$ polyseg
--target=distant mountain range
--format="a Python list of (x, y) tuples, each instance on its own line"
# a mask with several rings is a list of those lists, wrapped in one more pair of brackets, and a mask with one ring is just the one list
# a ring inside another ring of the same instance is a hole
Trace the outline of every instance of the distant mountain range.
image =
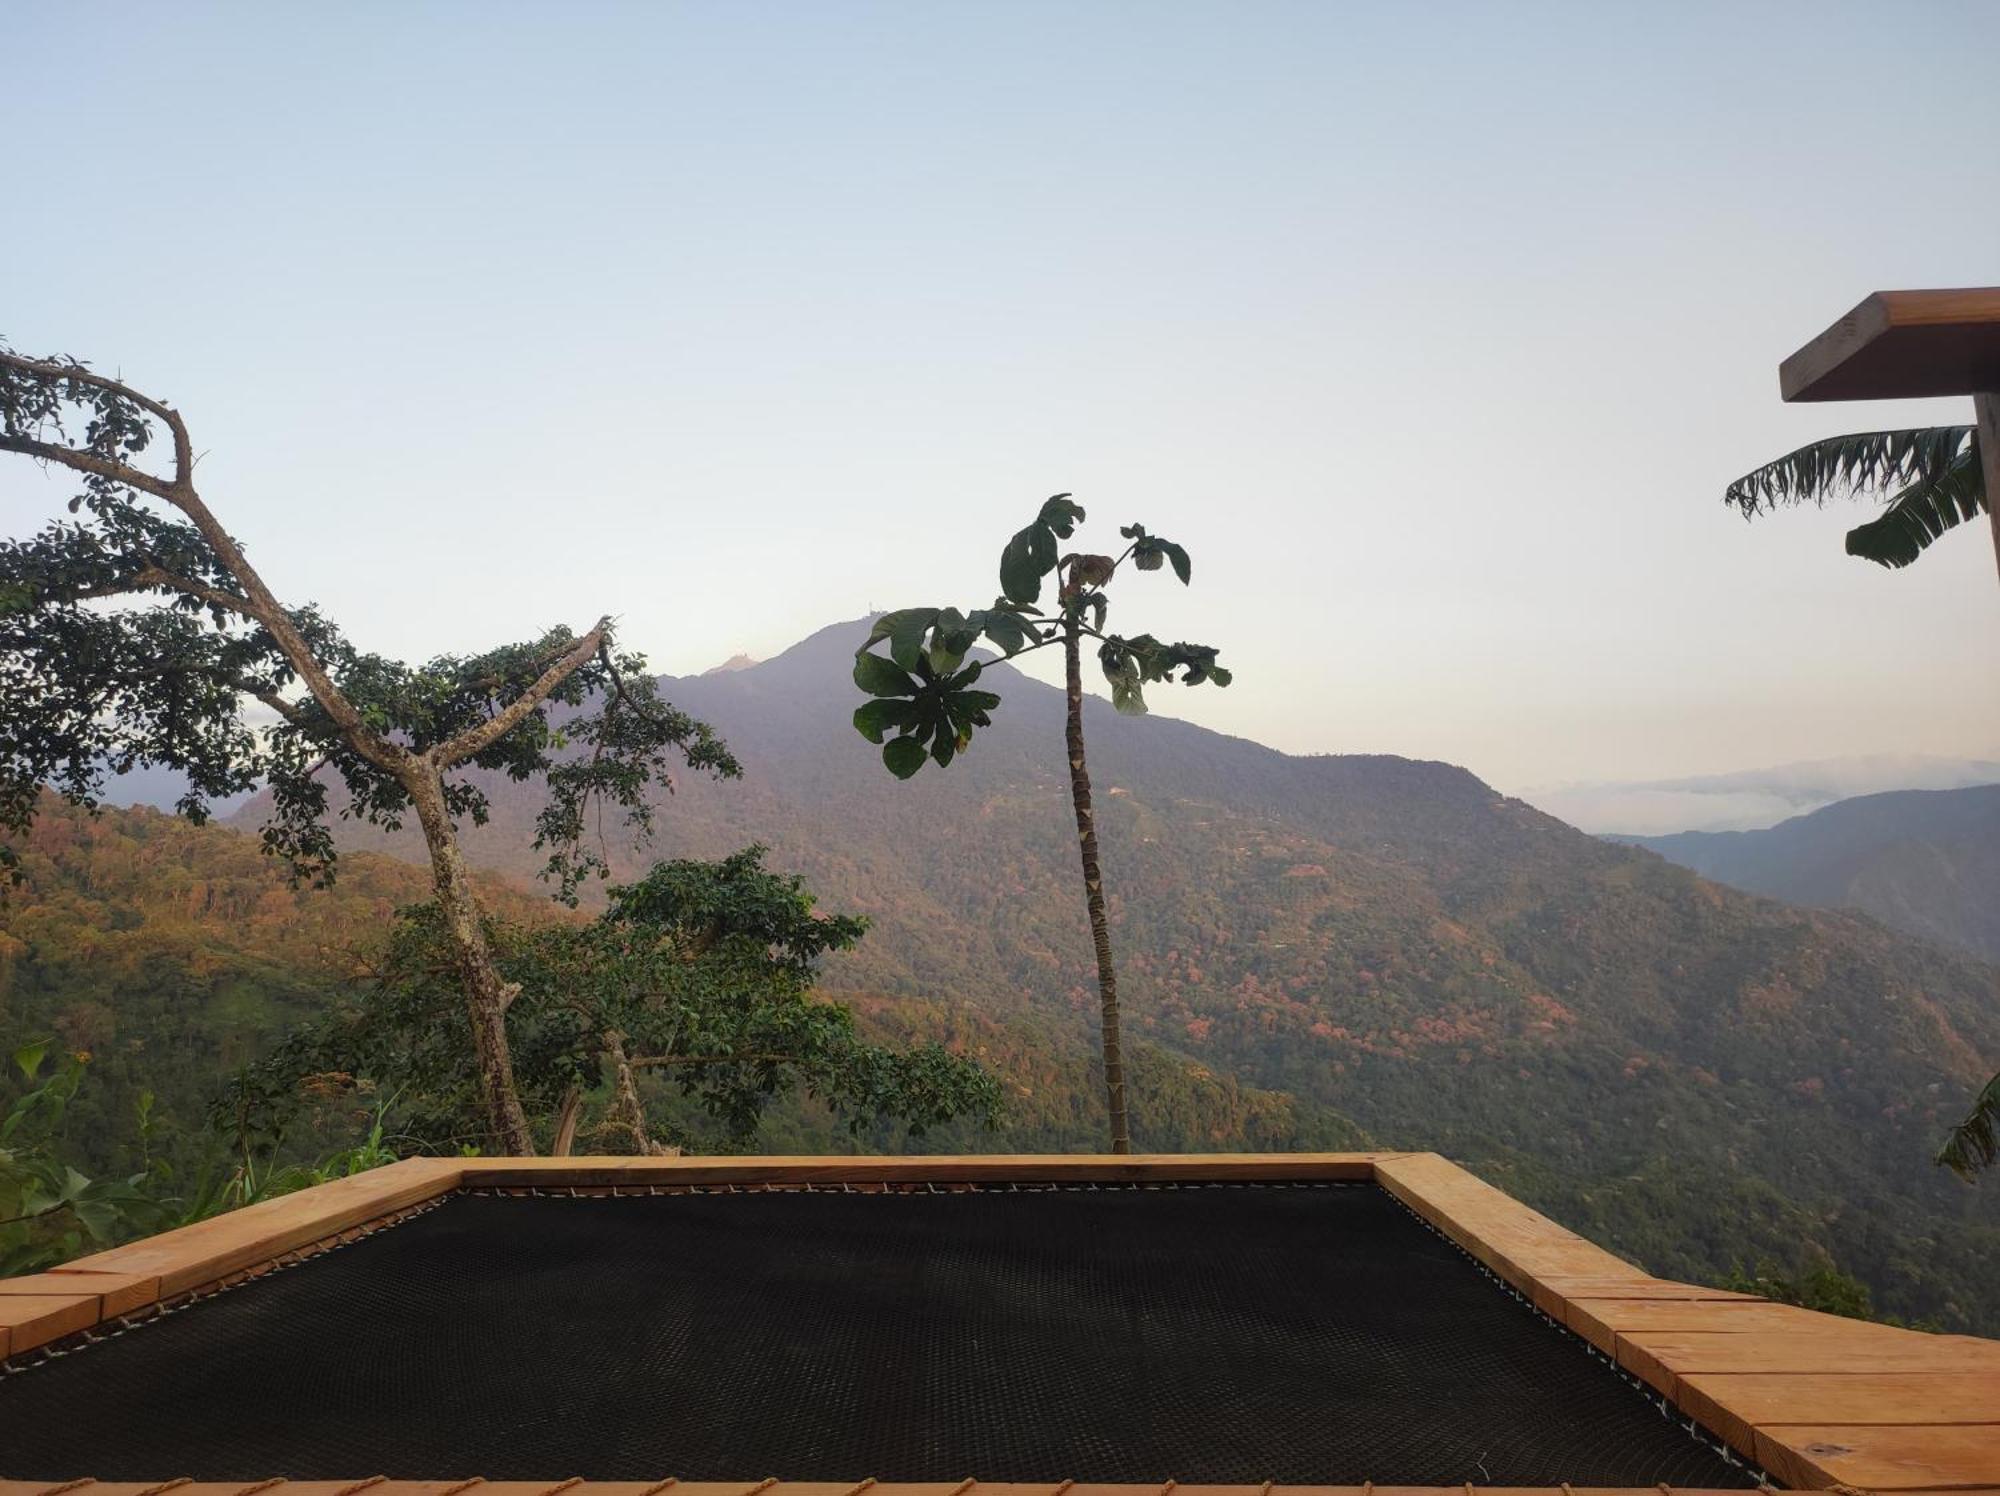
[(1921, 755), (1874, 755), (1817, 760), (1721, 774), (1643, 781), (1572, 783), (1522, 791), (1524, 798), (1556, 817), (1591, 833), (1657, 836), (1686, 831), (1758, 830), (1840, 800), (1896, 790), (1946, 790), (2000, 782), (2000, 761)]
[[(1132, 1097), (1138, 1146), (1241, 1146), (1262, 1138), (1354, 1134), (1453, 1153), (1576, 1227), (1669, 1273), (1719, 1276), (1736, 1264), (1824, 1252), (1868, 1280), (1891, 1309), (2000, 1330), (2000, 1189), (1967, 1190), (1928, 1163), (1938, 1136), (2000, 1061), (2000, 975), (1988, 964), (1843, 912), (1790, 908), (1719, 886), (1645, 852), (1588, 836), (1450, 765), (1387, 757), (1295, 757), (1168, 718), (1123, 718), (1093, 697), (1086, 710), (1129, 1033), (1161, 1067)], [(804, 873), (828, 907), (869, 914), (875, 926), (859, 950), (826, 966), (825, 986), (864, 1000), (870, 1022), (888, 1031), (944, 1034), (1009, 1072), (1036, 1146), (1094, 1147), (1102, 1124), (1090, 1068), (1096, 1003), (1061, 747), (1061, 693), (999, 665), (987, 677), (1005, 702), (961, 762), (898, 783), (847, 721), (860, 698), (848, 676), (866, 621), (835, 625), (765, 663), (663, 682), (668, 699), (715, 724), (746, 766), (743, 781), (722, 785), (688, 776), (662, 805), (657, 840), (644, 849), (607, 823), (608, 851), (620, 877), (663, 855), (715, 855), (761, 840), (775, 865)], [(465, 834), (473, 860), (518, 877), (532, 873), (533, 789), (492, 780), (493, 820)], [(346, 846), (420, 856), (412, 835), (384, 836), (342, 823)], [(1265, 1100), (1201, 1111), (1184, 1088), (1213, 1083)], [(950, 1137), (950, 1147), (1008, 1146), (1009, 1138)]]
[(1958, 789), (1883, 793), (1843, 800), (1764, 830), (1737, 832), (1687, 832), (1664, 836), (1618, 836), (1610, 839), (1646, 848), (1719, 883), (1799, 904), (1856, 909), (1904, 932), (1960, 947), (1992, 961), (2000, 961), (2000, 783)]

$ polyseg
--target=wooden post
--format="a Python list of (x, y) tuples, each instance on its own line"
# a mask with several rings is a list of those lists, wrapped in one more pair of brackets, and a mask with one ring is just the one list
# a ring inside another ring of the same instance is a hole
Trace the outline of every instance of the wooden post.
[(1975, 428), (1981, 453), (1984, 490), (1987, 497), (1989, 520), (1995, 545), (1996, 565), (2000, 567), (2000, 392), (1982, 392), (1974, 395)]

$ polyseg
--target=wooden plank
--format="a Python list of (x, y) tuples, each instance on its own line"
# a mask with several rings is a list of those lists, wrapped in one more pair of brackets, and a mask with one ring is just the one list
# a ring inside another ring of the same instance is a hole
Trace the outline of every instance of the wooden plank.
[(1777, 1424), (1818, 1425), (1916, 1425), (2000, 1422), (2000, 1384), (1992, 1376), (1976, 1372), (1693, 1374), (1680, 1377), (1675, 1400), (1680, 1408), (1740, 1449), (1751, 1450), (1750, 1433), (1757, 1426)]
[(2000, 388), (2000, 287), (1876, 292), (1783, 362), (1780, 369), (1781, 394), (1786, 401), (1800, 402), (1961, 395)]
[(1608, 1354), (1614, 1351), (1618, 1334), (1645, 1331), (1698, 1331), (1724, 1333), (1793, 1329), (1798, 1327), (1797, 1309), (1762, 1299), (1677, 1298), (1673, 1299), (1577, 1298), (1566, 1302), (1563, 1323)]
[(162, 1298), (214, 1282), (234, 1272), (265, 1264), (286, 1252), (431, 1199), (458, 1187), (461, 1160), (416, 1158), (333, 1181), (86, 1257), (68, 1265), (68, 1271), (109, 1272), (160, 1278)]
[(45, 1294), (0, 1295), (0, 1355), (17, 1355), (67, 1335), (89, 1328), (98, 1323), (100, 1300), (94, 1295)]
[(1551, 1274), (1544, 1279), (1552, 1288), (1562, 1291), (1567, 1299), (1595, 1299), (1660, 1302), (1682, 1300), (1764, 1303), (1772, 1302), (1761, 1296), (1700, 1284), (1653, 1278), (1634, 1268), (1629, 1276), (1613, 1277), (1604, 1275), (1578, 1276)]
[(1376, 1162), (1376, 1181), (1518, 1290), (1533, 1297), (1538, 1286), (1552, 1280), (1633, 1280), (1647, 1276), (1639, 1269), (1572, 1232), (1436, 1154), (1415, 1154)]
[(1600, 1275), (1578, 1277), (1556, 1274), (1537, 1277), (1531, 1297), (1540, 1310), (1574, 1329), (1580, 1328), (1572, 1321), (1571, 1305), (1580, 1301), (1609, 1301), (1663, 1303), (1694, 1301), (1768, 1303), (1760, 1297), (1701, 1285), (1649, 1278), (1635, 1269), (1629, 1278), (1615, 1279)]
[(1975, 1424), (1903, 1426), (1845, 1425), (1779, 1425), (1757, 1430), (1759, 1462), (1785, 1484), (1849, 1485), (1873, 1492), (2000, 1485), (2000, 1423)]
[(1158, 1182), (1328, 1180), (1366, 1181), (1375, 1177), (1377, 1161), (1403, 1155), (1379, 1153), (1322, 1154), (854, 1156), (488, 1158), (457, 1159), (465, 1187), (739, 1184), (948, 1183)]
[(98, 1319), (113, 1318), (157, 1301), (160, 1296), (160, 1281), (158, 1276), (69, 1270), (59, 1267), (50, 1271), (0, 1280), (0, 1295), (28, 1294), (91, 1295), (98, 1299)]
[(1937, 1336), (1834, 1319), (1835, 1329), (1759, 1333), (1656, 1331), (1619, 1335), (1616, 1354), (1619, 1364), (1670, 1396), (1676, 1395), (1678, 1378), (1698, 1373), (1850, 1373), (1923, 1372), (1980, 1373), (2000, 1378), (2000, 1343), (1955, 1336)]

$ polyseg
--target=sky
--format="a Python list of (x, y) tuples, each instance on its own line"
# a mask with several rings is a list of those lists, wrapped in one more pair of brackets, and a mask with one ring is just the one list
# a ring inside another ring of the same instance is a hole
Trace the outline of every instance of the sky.
[[(180, 406), (202, 451), (199, 485), (282, 598), (321, 603), (364, 646), (407, 658), (473, 650), (609, 615), (661, 671), (688, 674), (880, 607), (989, 602), (1000, 545), (1054, 491), (1075, 493), (1103, 550), (1135, 519), (1193, 553), (1191, 589), (1160, 572), (1120, 580), (1112, 625), (1219, 645), (1236, 684), (1163, 697), (1160, 708), (1294, 752), (1391, 752), (1463, 763), (1502, 789), (1673, 778), (1849, 755), (2000, 758), (2000, 589), (1984, 527), (1955, 531), (1913, 570), (1892, 574), (1842, 554), (1853, 504), (1744, 522), (1720, 503), (1729, 479), (1807, 440), (1845, 430), (1969, 420), (1969, 401), (1785, 407), (1776, 364), (1873, 289), (2000, 281), (2000, 186), (1988, 144), (2000, 128), (2000, 5), (1745, 4), (917, 3), (118, 5), (0, 0), (0, 89), (23, 128), (0, 213), (0, 336), (20, 351), (81, 356)], [(0, 468), (0, 534), (27, 534), (58, 513), (70, 486), (14, 460)]]

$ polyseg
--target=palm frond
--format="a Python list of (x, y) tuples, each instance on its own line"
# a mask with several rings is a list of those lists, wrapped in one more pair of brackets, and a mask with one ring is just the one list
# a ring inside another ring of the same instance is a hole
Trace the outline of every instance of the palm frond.
[(1928, 545), (1956, 525), (1977, 518), (1988, 506), (1976, 445), (1970, 443), (1949, 468), (1935, 480), (1918, 480), (1896, 493), (1880, 516), (1847, 532), (1845, 543), (1846, 553), (1890, 567), (1904, 567), (1914, 562)]
[(1887, 494), (1887, 507), (1879, 517), (1847, 533), (1847, 553), (1891, 567), (1906, 566), (1945, 531), (1984, 512), (1987, 505), (1976, 435), (1969, 425), (1852, 434), (1820, 441), (1799, 449), (1736, 480), (1727, 488), (1724, 501), (1750, 518), (1784, 505), (1807, 503), (1822, 505), (1831, 497)]
[(1976, 1172), (2000, 1160), (2000, 1075), (1996, 1075), (1980, 1093), (1970, 1114), (1951, 1131), (1935, 1156), (1935, 1162), (1951, 1169), (1962, 1178), (1970, 1180)]
[(1971, 445), (1972, 427), (1959, 426), (1850, 434), (1807, 445), (1734, 481), (1727, 489), (1724, 500), (1749, 518), (1783, 505), (1806, 503), (1823, 504), (1828, 498), (1902, 489), (1920, 482), (1936, 482), (1946, 474)]

